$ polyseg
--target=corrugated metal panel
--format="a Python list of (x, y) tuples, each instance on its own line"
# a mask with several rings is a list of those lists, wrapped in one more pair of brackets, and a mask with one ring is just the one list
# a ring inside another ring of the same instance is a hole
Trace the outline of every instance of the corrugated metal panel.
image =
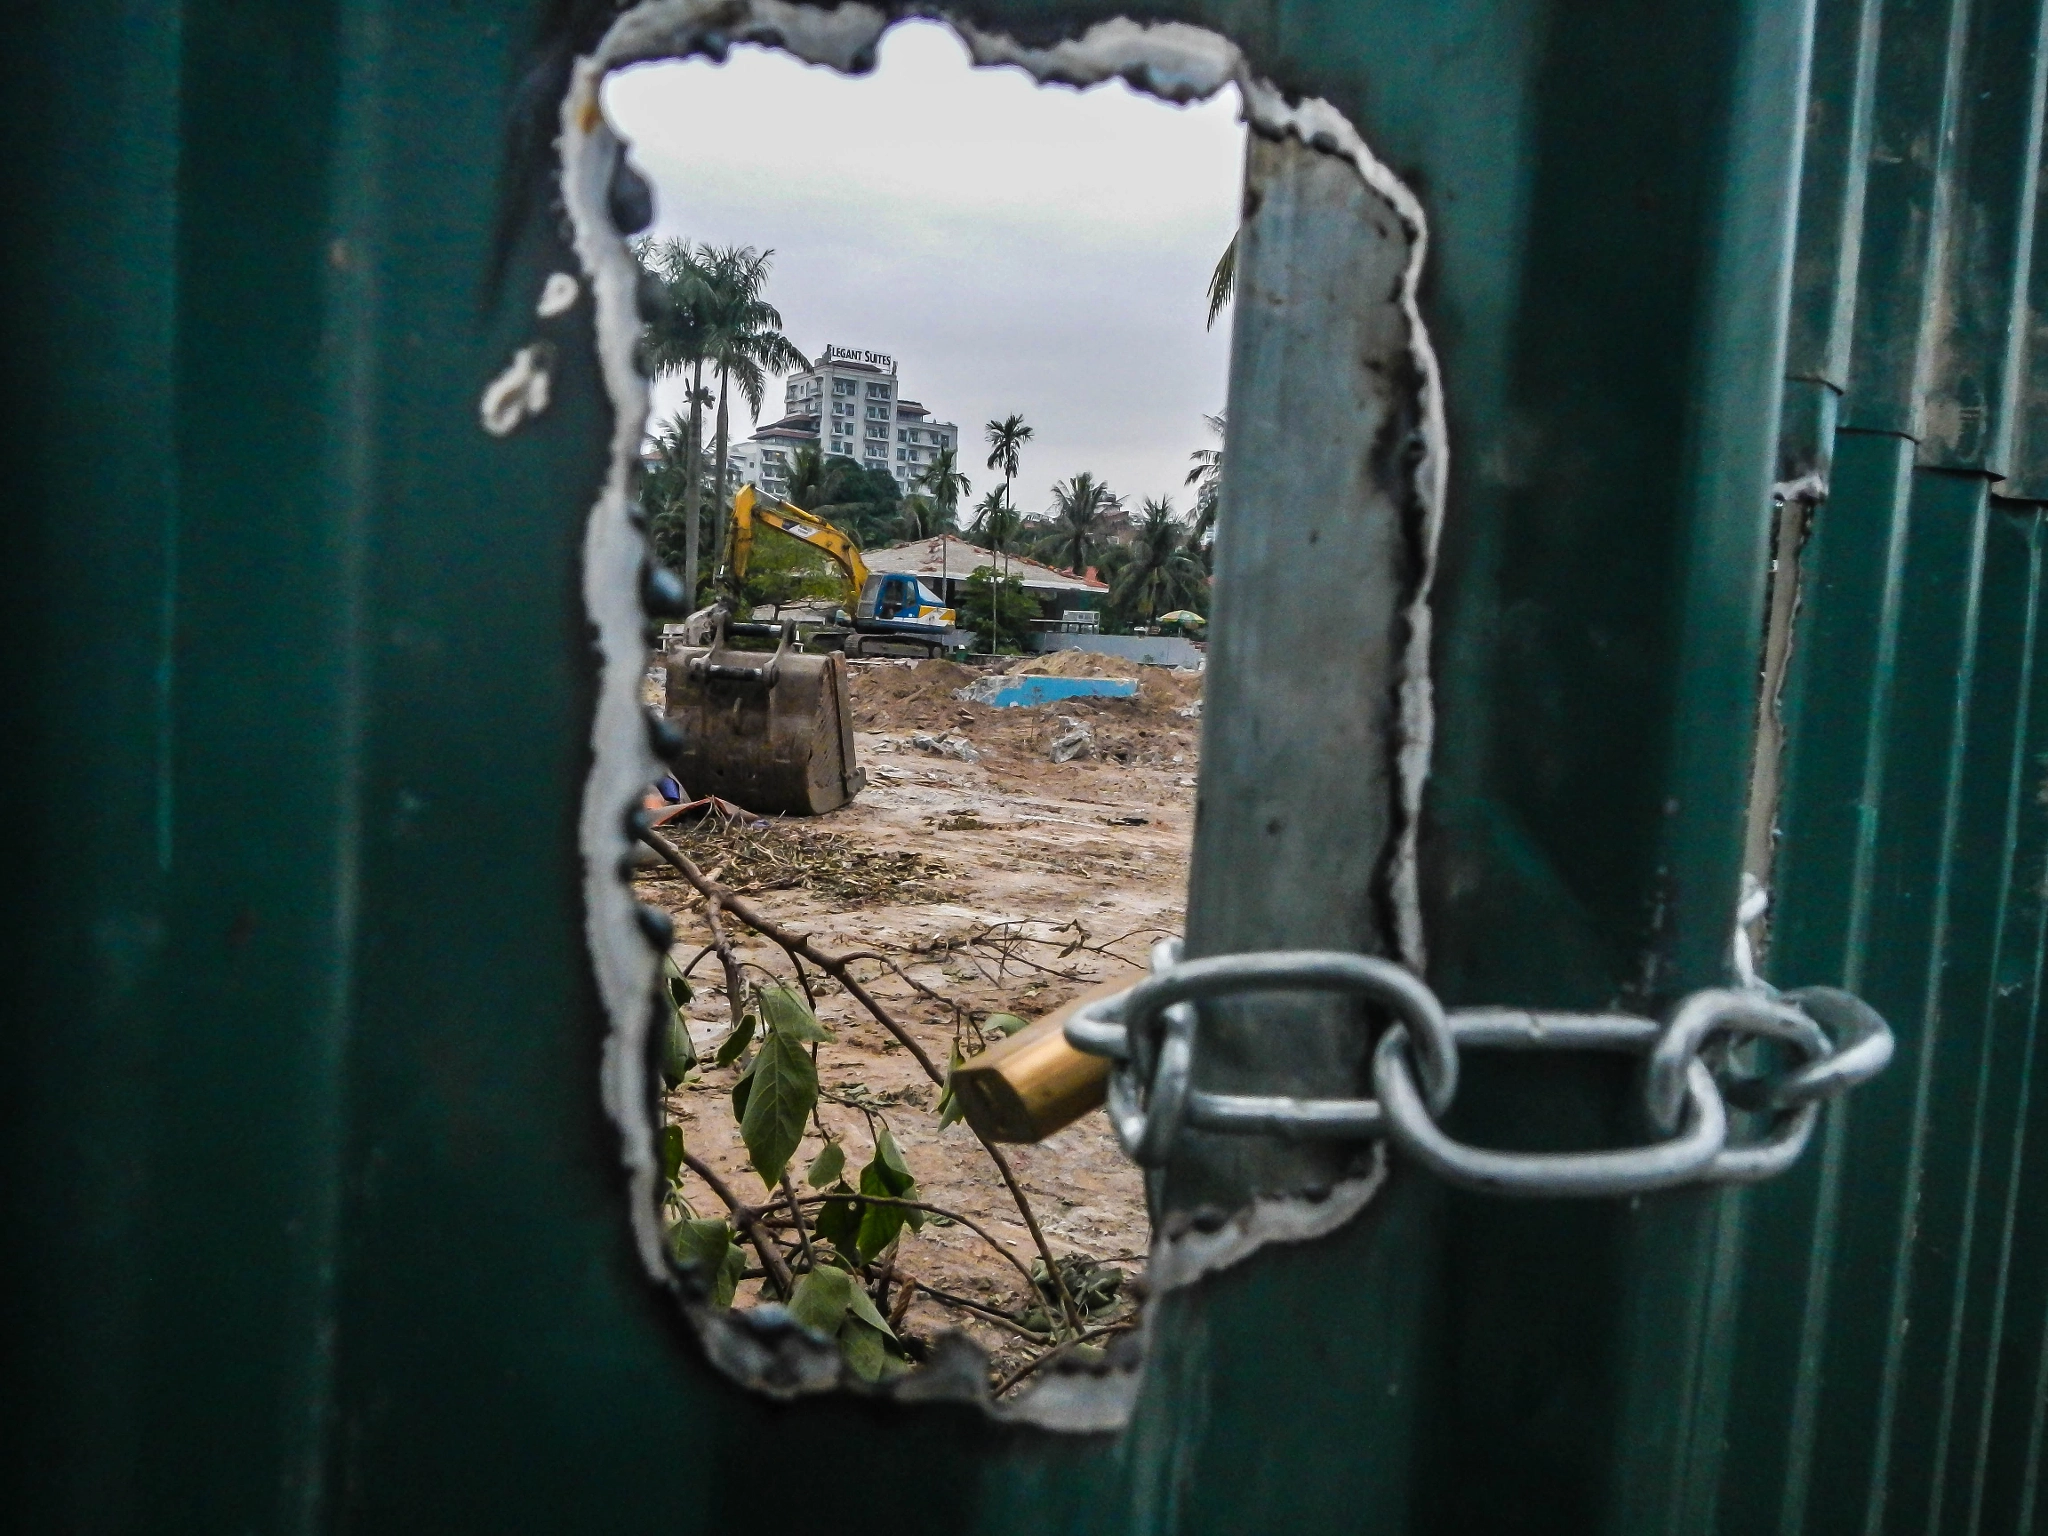
[[(2030, 1214), (2012, 1196), (2028, 1095), (2041, 929), (2039, 830), (2027, 754), (2043, 728), (2034, 707), (2040, 533), (2035, 508), (1992, 499), (2006, 469), (2027, 328), (2016, 302), (2028, 288), (2040, 143), (2043, 7), (1980, 2), (1973, 5), (1885, 5), (1875, 23), (1874, 124), (1853, 291), (1844, 286), (1856, 313), (1830, 481), (1799, 564), (1770, 967), (1775, 978), (1827, 978), (1861, 991), (1895, 1023), (1902, 1052), (1892, 1073), (1831, 1120), (1818, 1164), (1754, 1196), (1760, 1224), (1744, 1283), (1750, 1322), (1735, 1416), (1736, 1443), (1756, 1459), (1724, 1492), (1722, 1530), (2020, 1531), (2011, 1496), (1984, 1502), (1987, 1447), (2027, 1463), (2026, 1428), (1995, 1426), (1990, 1406), (2015, 1388), (1998, 1356)], [(1844, 50), (1853, 6), (1818, 31), (1822, 50)], [(1787, 437), (1805, 415), (1810, 384), (1788, 385)], [(1807, 201), (1841, 174), (1813, 163)], [(1839, 249), (1841, 237), (1817, 228), (1801, 242)], [(1817, 63), (1817, 80), (1850, 70)]]
[[(1144, 1396), (1129, 1432), (1078, 1440), (991, 1426), (966, 1408), (833, 1401), (772, 1408), (718, 1375), (631, 1258), (623, 1186), (595, 1088), (603, 1030), (584, 954), (575, 831), (591, 686), (577, 562), (609, 425), (588, 337), (563, 332), (551, 412), (503, 443), (477, 431), (475, 393), (529, 334), (541, 280), (575, 265), (557, 223), (549, 146), (564, 62), (605, 24), (606, 5), (164, 4), (13, 7), (3, 39), (32, 81), (2, 104), (14, 195), (6, 354), (32, 376), (9, 548), (10, 869), (35, 911), (5, 936), (10, 1230), (8, 1331), (32, 1425), (4, 1446), (11, 1508), (48, 1529), (724, 1528), (758, 1519), (764, 1446), (797, 1447), (810, 1482), (841, 1491), (834, 1523), (899, 1531), (2026, 1532), (2037, 1525), (2048, 1355), (2048, 1070), (2039, 1048), (2048, 911), (2048, 247), (2040, 228), (2043, 0), (1821, 0), (1821, 5), (1171, 4), (1155, 11), (1227, 30), (1288, 90), (1327, 97), (1414, 188), (1432, 224), (1423, 310), (1445, 367), (1453, 467), (1434, 649), (1439, 739), (1422, 843), (1432, 980), (1451, 1001), (1654, 1008), (1727, 972), (1774, 478), (1825, 480), (1797, 566), (1768, 967), (1775, 979), (1861, 989), (1899, 1030), (1898, 1063), (1842, 1107), (1797, 1171), (1760, 1189), (1565, 1203), (1452, 1195), (1412, 1167), (1335, 1237), (1274, 1251), (1159, 1305)], [(1638, 1135), (1613, 1063), (1473, 1063), (1454, 1126), (1498, 1144), (1576, 1146)], [(1315, 908), (1373, 849), (1306, 835), (1291, 856), (1208, 864), (1192, 895), (1195, 925), (1245, 944), (1286, 942), (1295, 924), (1369, 936), (1372, 914)], [(1260, 791), (1259, 750), (1214, 716), (1204, 816), (1228, 816)], [(1338, 750), (1289, 766), (1289, 803), (1308, 825), (1357, 786)], [(1080, 12), (986, 0), (977, 19), (1038, 34), (1080, 27)], [(477, 764), (531, 814), (472, 836)], [(1234, 450), (1285, 460), (1279, 412), (1233, 419)], [(1249, 624), (1288, 601), (1284, 560), (1233, 597)], [(1304, 484), (1264, 535), (1305, 537), (1327, 485)]]

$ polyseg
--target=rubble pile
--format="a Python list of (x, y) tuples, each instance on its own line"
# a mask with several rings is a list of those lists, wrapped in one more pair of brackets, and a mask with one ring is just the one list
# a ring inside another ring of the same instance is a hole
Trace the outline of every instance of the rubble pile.
[(1131, 698), (1072, 696), (1045, 705), (998, 707), (955, 696), (989, 673), (943, 660), (875, 660), (851, 665), (851, 698), (864, 764), (905, 749), (975, 763), (1030, 788), (1048, 787), (1046, 774), (1079, 772), (1084, 766), (1172, 768), (1179, 777), (1191, 776), (1199, 747), (1201, 674), (1132, 665), (1118, 658), (1069, 651), (1008, 662), (1003, 670), (1024, 675), (1136, 677), (1139, 691)]

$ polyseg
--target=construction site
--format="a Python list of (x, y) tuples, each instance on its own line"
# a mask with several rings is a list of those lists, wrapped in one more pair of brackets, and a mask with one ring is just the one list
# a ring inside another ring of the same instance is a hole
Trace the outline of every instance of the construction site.
[[(754, 1059), (751, 1010), (764, 987), (800, 986), (830, 1042), (814, 1042), (817, 1100), (782, 1181), (789, 1204), (762, 1212), (758, 1230), (770, 1253), (735, 1242), (734, 1303), (778, 1300), (773, 1251), (800, 1272), (828, 1218), (803, 1231), (788, 1213), (866, 1160), (886, 1130), (929, 1210), (876, 1257), (869, 1288), (911, 1363), (948, 1330), (963, 1330), (986, 1350), (997, 1389), (1062, 1337), (1068, 1350), (1103, 1346), (1134, 1323), (1149, 1232), (1141, 1171), (1120, 1152), (1105, 1116), (1092, 1112), (1034, 1144), (977, 1145), (976, 1127), (946, 1112), (949, 1069), (1091, 992), (1137, 979), (1153, 943), (1182, 932), (1204, 681), (1199, 669), (1144, 666), (1086, 650), (957, 662), (952, 659), (781, 656), (777, 691), (801, 691), (789, 669), (841, 676), (858, 788), (844, 804), (818, 815), (759, 814), (735, 798), (684, 809), (651, 797), (656, 832), (702, 873), (697, 883), (649, 853), (636, 881), (640, 899), (674, 918), (673, 960), (689, 981), (682, 1015), (695, 1065), (677, 1072), (664, 1109), (691, 1161), (676, 1171), (676, 1216), (744, 1220), (746, 1208), (775, 1206), (776, 1184), (756, 1173), (733, 1100)], [(693, 650), (655, 658), (648, 700), (703, 688), (682, 679)], [(811, 953), (844, 960), (868, 1002), (792, 950), (793, 937)], [(722, 699), (766, 697), (739, 680), (713, 690)], [(1051, 1253), (1066, 1284), (1063, 1300), (1040, 1256)], [(1057, 1310), (1071, 1302), (1077, 1327), (1059, 1333)]]

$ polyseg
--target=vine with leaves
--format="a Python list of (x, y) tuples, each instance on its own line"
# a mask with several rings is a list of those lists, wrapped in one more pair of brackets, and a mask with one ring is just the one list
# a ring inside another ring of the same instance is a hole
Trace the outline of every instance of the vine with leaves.
[[(743, 1281), (754, 1278), (800, 1325), (836, 1343), (849, 1369), (867, 1381), (882, 1381), (910, 1369), (916, 1355), (902, 1322), (919, 1289), (1042, 1347), (995, 1387), (1006, 1392), (1050, 1360), (1092, 1348), (1094, 1341), (1130, 1326), (1129, 1320), (1098, 1321), (1119, 1305), (1122, 1271), (1072, 1255), (1056, 1258), (1021, 1183), (1001, 1149), (968, 1124), (1009, 1193), (1038, 1253), (1030, 1264), (973, 1217), (926, 1200), (887, 1119), (890, 1106), (866, 1091), (822, 1086), (817, 1053), (836, 1039), (818, 1017), (812, 972), (829, 977), (908, 1052), (941, 1092), (934, 1108), (941, 1129), (964, 1120), (949, 1083), (951, 1070), (986, 1042), (1025, 1027), (1025, 1019), (1001, 1012), (978, 1020), (875, 950), (836, 955), (786, 927), (705, 872), (666, 838), (646, 829), (639, 836), (702, 896), (708, 941), (687, 967), (664, 961), (668, 1015), (661, 1074), (669, 1087), (680, 1085), (699, 1066), (683, 1015), (696, 963), (715, 955), (723, 972), (731, 1024), (712, 1057), (715, 1066), (743, 1069), (731, 1092), (731, 1110), (764, 1195), (750, 1202), (689, 1148), (681, 1125), (664, 1125), (662, 1139), (670, 1253), (717, 1307), (733, 1306)], [(900, 1272), (895, 1261), (903, 1231), (920, 1232), (929, 1220), (957, 1225), (990, 1246), (1024, 1280), (1031, 1303), (1019, 1317), (925, 1285)], [(855, 972), (856, 961), (877, 961), (921, 995), (952, 1007), (956, 1027), (949, 1060), (943, 1069)], [(727, 916), (782, 950), (793, 982), (740, 959), (725, 928)], [(1065, 956), (1081, 946), (1071, 935), (1034, 939), (1007, 930), (971, 935), (964, 947), (992, 949), (1007, 969), (1022, 941), (1053, 945)], [(847, 1139), (827, 1128), (818, 1108), (828, 1102), (855, 1110), (865, 1119), (867, 1153), (856, 1172)], [(725, 1210), (699, 1214), (684, 1194), (684, 1172), (694, 1173)], [(811, 1129), (825, 1144), (799, 1173), (793, 1162)]]

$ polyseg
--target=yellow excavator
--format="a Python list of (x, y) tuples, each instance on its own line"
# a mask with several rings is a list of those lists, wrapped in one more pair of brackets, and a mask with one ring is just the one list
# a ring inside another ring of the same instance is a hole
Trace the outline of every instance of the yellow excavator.
[[(669, 761), (687, 796), (716, 796), (762, 815), (819, 815), (841, 807), (865, 785), (857, 766), (845, 658), (876, 642), (910, 642), (942, 655), (956, 615), (909, 573), (870, 573), (851, 537), (815, 514), (744, 487), (735, 499), (726, 568), (735, 577), (745, 576), (758, 522), (822, 550), (847, 576), (853, 608), (849, 630), (827, 632), (824, 654), (798, 652), (793, 621), (765, 624), (737, 620), (723, 604), (691, 618), (709, 627), (708, 644), (684, 645), (666, 652), (666, 713), (681, 743)], [(773, 654), (732, 649), (728, 641), (741, 637), (778, 640)]]
[(920, 646), (932, 657), (945, 654), (957, 614), (909, 572), (871, 573), (852, 537), (823, 518), (788, 502), (759, 494), (754, 486), (744, 486), (734, 499), (727, 567), (736, 579), (746, 575), (758, 522), (820, 550), (840, 568), (848, 581), (849, 628), (820, 632), (812, 641), (857, 658), (867, 649), (889, 644)]

